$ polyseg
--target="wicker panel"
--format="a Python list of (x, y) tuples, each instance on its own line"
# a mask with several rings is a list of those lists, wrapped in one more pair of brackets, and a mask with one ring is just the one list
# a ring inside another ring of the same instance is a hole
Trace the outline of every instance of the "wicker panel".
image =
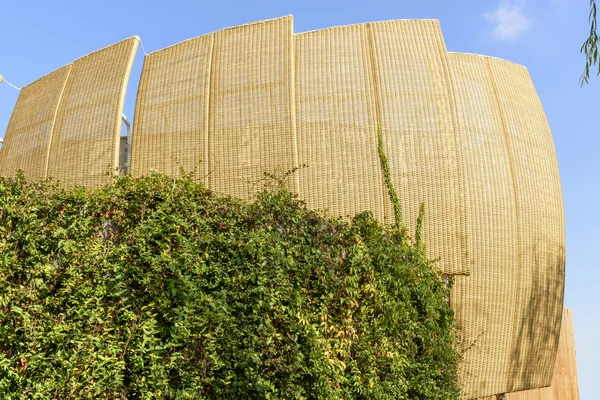
[(517, 285), (515, 281), (518, 265), (517, 217), (515, 207), (515, 197), (509, 155), (495, 92), (484, 56), (449, 53), (448, 58), (455, 85), (461, 146), (464, 156), (464, 167), (468, 202), (467, 213), (468, 240), (472, 262), (470, 277), (457, 277), (453, 288), (451, 301), (458, 322), (461, 326), (465, 348), (463, 378), (465, 394), (469, 397), (506, 391), (506, 381), (511, 353), (514, 307)]
[[(563, 311), (558, 350), (556, 358), (551, 386), (547, 387), (530, 390), (505, 394), (505, 400), (579, 400), (579, 396), (576, 363), (576, 354), (572, 316), (572, 311), (569, 309), (564, 309)], [(495, 395), (489, 400), (496, 400)], [(480, 400), (486, 400), (489, 398), (481, 398)]]
[(155, 171), (176, 177), (180, 177), (180, 168), (188, 173), (194, 172), (195, 181), (205, 181), (207, 176), (208, 152), (208, 104), (210, 73), (213, 39), (213, 33), (192, 39), (148, 55), (145, 59), (136, 103), (131, 172), (133, 176), (139, 176)]
[[(412, 234), (418, 216), (420, 203), (425, 202), (426, 212), (423, 237), (428, 245), (428, 255), (432, 258), (439, 258), (439, 266), (446, 274), (464, 274), (469, 272), (468, 253), (466, 235), (465, 195), (457, 132), (455, 130), (456, 114), (446, 57), (446, 50), (438, 22), (431, 20), (418, 21), (391, 21), (368, 24), (372, 49), (379, 118), (386, 153), (389, 159), (392, 179), (400, 198), (404, 221)], [(388, 222), (392, 217), (390, 205), (386, 198)]]
[[(293, 96), (293, 23), (292, 16), (228, 29), (215, 33), (211, 75), (210, 96), (209, 185), (214, 191), (249, 199), (259, 187), (264, 173), (282, 175), (296, 166)], [(290, 187), (296, 191), (296, 185), (290, 182)]]
[(466, 353), (462, 380), (467, 398), (548, 386), (550, 382), (558, 337), (564, 280), (564, 225), (560, 183), (551, 135), (542, 109), (525, 68), (505, 61), (472, 55), (449, 54), (449, 59), (455, 82), (462, 146), (465, 157), (465, 175), (467, 179), (468, 207), (467, 221), (469, 242), (474, 262), (470, 278), (457, 278), (451, 301), (463, 330)]
[(514, 278), (517, 285), (513, 331), (511, 362), (507, 379), (507, 392), (550, 386), (559, 335), (563, 300), (565, 257), (564, 214), (559, 173), (551, 133), (543, 110), (526, 68), (506, 61), (488, 58), (488, 63), (498, 97), (510, 154), (514, 178), (519, 239), (519, 268)]
[(366, 25), (355, 25), (316, 31), (295, 36), (296, 86), (296, 123), (298, 146), (298, 164), (309, 166), (299, 171), (299, 195), (312, 208), (327, 209), (334, 215), (353, 215), (369, 208), (378, 219), (383, 220), (383, 190), (381, 170), (377, 152), (377, 121)]
[(66, 181), (92, 188), (110, 183), (118, 165), (120, 127), (125, 93), (130, 71), (139, 41), (139, 38), (131, 38), (73, 61), (69, 78), (65, 87), (55, 123), (48, 164), (48, 175)]
[(21, 91), (7, 129), (0, 154), (0, 172), (2, 176), (13, 177), (17, 169), (22, 170), (25, 177), (34, 179), (46, 176), (48, 153), (54, 124), (59, 103), (71, 66), (68, 65), (55, 71), (24, 87)]

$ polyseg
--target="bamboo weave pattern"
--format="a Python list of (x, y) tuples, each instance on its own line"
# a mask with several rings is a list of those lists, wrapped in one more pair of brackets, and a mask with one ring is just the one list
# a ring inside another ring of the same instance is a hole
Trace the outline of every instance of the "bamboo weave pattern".
[(6, 141), (0, 154), (0, 174), (13, 177), (16, 169), (21, 169), (27, 178), (52, 177), (90, 187), (95, 187), (110, 183), (118, 165), (120, 125), (126, 87), (135, 52), (139, 42), (139, 38), (131, 38), (83, 57), (23, 88), (16, 104), (6, 135)]
[(126, 88), (135, 52), (139, 43), (139, 38), (130, 38), (111, 46), (83, 57), (74, 62), (59, 105), (53, 131), (48, 162), (48, 175), (77, 184), (89, 187), (96, 187), (111, 183), (118, 166), (120, 126)]
[(295, 35), (296, 85), (296, 121), (298, 157), (298, 164), (309, 166), (298, 171), (299, 185), (299, 195), (311, 208), (326, 209), (334, 215), (352, 215), (368, 209), (381, 221), (384, 217), (384, 191), (380, 163), (377, 153), (377, 122), (374, 85), (372, 78), (367, 25), (352, 25)]
[(559, 343), (551, 386), (546, 388), (542, 388), (507, 394), (506, 399), (509, 400), (579, 400), (579, 396), (577, 376), (576, 357), (573, 322), (572, 315), (572, 310), (564, 308), (563, 312)]
[(211, 34), (189, 40), (160, 51), (152, 53), (145, 57), (143, 70), (137, 97), (133, 135), (133, 155), (131, 162), (131, 174), (137, 176), (153, 171), (179, 177), (180, 169), (190, 172), (194, 172), (199, 181), (206, 182), (208, 175), (208, 116), (210, 69), (214, 35)]
[[(329, 210), (333, 215), (349, 215), (368, 208), (381, 220), (392, 221), (391, 206), (384, 190), (376, 147), (376, 134), (379, 121), (388, 154), (395, 154), (390, 165), (394, 183), (399, 191), (406, 223), (413, 233), (421, 200), (428, 205), (424, 233), (429, 256), (439, 259), (439, 267), (448, 274), (468, 274), (469, 264), (465, 228), (465, 202), (458, 139), (453, 129), (456, 117), (451, 96), (445, 48), (438, 21), (394, 21), (336, 28), (292, 36), (292, 17), (286, 17), (215, 32), (151, 54), (144, 66), (136, 110), (132, 164), (132, 173), (137, 176), (155, 170), (177, 176), (179, 167), (195, 172), (196, 180), (206, 182), (213, 190), (248, 199), (259, 189), (263, 172), (281, 175), (295, 167), (306, 165), (288, 183), (310, 206)], [(189, 128), (194, 132), (194, 141), (186, 137)], [(208, 118), (204, 113), (208, 104)]]
[(468, 235), (473, 251), (474, 262), (470, 279), (457, 279), (450, 301), (464, 332), (467, 349), (465, 356), (465, 391), (468, 397), (477, 397), (479, 393), (501, 393), (548, 386), (551, 380), (558, 339), (563, 299), (564, 271), (564, 222), (560, 184), (555, 155), (546, 119), (526, 69), (510, 62), (476, 55), (449, 54), (456, 90), (458, 107), (461, 117), (459, 121), (468, 184)]
[[(558, 342), (564, 280), (564, 218), (558, 169), (551, 135), (543, 110), (526, 69), (505, 61), (474, 55), (447, 53), (438, 21), (391, 21), (338, 27), (294, 35), (291, 16), (237, 27), (197, 37), (146, 56), (136, 104), (131, 172), (137, 177), (154, 170), (178, 177), (180, 168), (218, 192), (249, 199), (260, 188), (264, 172), (277, 176), (304, 165), (285, 184), (310, 206), (344, 217), (369, 208), (380, 221), (393, 222), (393, 213), (384, 187), (377, 152), (377, 128), (381, 129), (393, 181), (401, 201), (403, 220), (412, 235), (421, 201), (426, 205), (424, 236), (428, 252), (444, 274), (457, 275), (450, 300), (462, 329), (465, 357), (462, 378), (466, 399), (549, 386)], [(0, 173), (7, 175), (18, 167), (34, 178), (47, 166), (47, 175), (93, 187), (108, 182), (116, 164), (122, 94), (137, 41), (130, 39), (79, 60), (31, 85), (31, 94), (24, 88), (12, 118), (4, 147), (0, 151)], [(34, 146), (47, 159), (29, 165)], [(42, 137), (35, 146), (26, 137)], [(48, 100), (26, 100), (43, 94)]]
[[(212, 68), (211, 73), (209, 123), (210, 128), (209, 151), (209, 187), (215, 191), (247, 199), (259, 188), (255, 186), (265, 172), (275, 174), (284, 173), (295, 166), (293, 96), (293, 65), (292, 61), (293, 39), (293, 20), (291, 16), (232, 28), (215, 33)], [(297, 187), (293, 185), (288, 188), (297, 191)]]
[[(523, 391), (508, 393), (504, 396), (506, 400), (580, 400), (578, 386), (573, 322), (572, 317), (572, 310), (568, 309), (563, 309), (560, 337), (551, 386)], [(496, 396), (481, 397), (477, 400), (496, 400)]]
[(501, 393), (506, 386), (506, 380), (512, 348), (514, 301), (517, 291), (515, 278), (518, 265), (518, 248), (515, 200), (510, 165), (510, 157), (504, 134), (502, 117), (499, 111), (493, 84), (487, 69), (487, 60), (482, 56), (451, 53), (448, 58), (454, 78), (461, 143), (463, 157), (468, 202), (467, 215), (468, 240), (472, 258), (471, 275), (466, 279), (457, 278), (451, 296), (451, 302), (461, 327), (466, 350), (464, 354), (465, 376), (463, 380), (474, 384), (464, 388), (468, 395), (476, 394), (481, 389), (491, 393)]
[[(445, 47), (438, 21), (425, 20), (421, 21), (390, 21), (367, 24), (371, 35), (373, 64), (378, 108), (378, 117), (384, 143), (384, 148), (389, 160), (391, 176), (401, 202), (404, 222), (413, 236), (421, 202), (425, 202), (426, 216), (423, 228), (423, 236), (429, 258), (439, 259), (439, 268), (447, 274), (468, 274), (470, 264), (466, 239), (466, 216), (461, 156), (458, 145), (458, 134), (455, 129), (456, 113), (453, 101)], [(386, 197), (386, 222), (391, 222), (392, 214), (390, 203)]]
[(47, 176), (47, 165), (50, 143), (58, 107), (62, 93), (70, 72), (71, 65), (67, 65), (39, 79), (23, 88), (20, 92), (19, 97), (8, 126), (0, 154), (0, 174), (9, 177), (13, 177), (18, 169), (22, 170), (26, 178), (34, 179)]
[(564, 220), (560, 180), (551, 133), (543, 110), (526, 68), (507, 61), (489, 58), (488, 61), (492, 78), (497, 91), (499, 107), (503, 116), (505, 133), (511, 158), (515, 190), (519, 245), (519, 266), (515, 276), (518, 287), (513, 318), (516, 323), (513, 329), (511, 364), (508, 378), (508, 392), (546, 386), (552, 380), (552, 370), (558, 343), (564, 290), (565, 253)]

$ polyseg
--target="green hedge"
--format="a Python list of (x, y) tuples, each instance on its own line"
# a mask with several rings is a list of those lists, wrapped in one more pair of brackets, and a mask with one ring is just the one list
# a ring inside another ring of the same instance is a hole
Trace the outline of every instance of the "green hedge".
[(0, 399), (37, 398), (181, 398), (450, 399), (459, 399), (456, 377), (458, 356), (452, 311), (446, 302), (447, 292), (431, 262), (395, 228), (377, 223), (367, 211), (354, 217), (351, 222), (326, 217), (303, 206), (288, 192), (262, 192), (252, 204), (216, 195), (188, 179), (174, 180), (159, 174), (137, 179), (123, 178), (104, 190), (62, 189), (55, 183), (0, 179)]

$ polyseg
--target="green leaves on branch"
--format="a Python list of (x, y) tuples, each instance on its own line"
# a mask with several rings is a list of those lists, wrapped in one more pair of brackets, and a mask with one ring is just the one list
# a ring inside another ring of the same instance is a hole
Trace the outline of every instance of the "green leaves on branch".
[(364, 399), (459, 399), (456, 377), (458, 356), (452, 311), (446, 302), (447, 291), (432, 264), (404, 236), (404, 231), (378, 223), (368, 212), (357, 215), (351, 222), (327, 218), (302, 206), (288, 191), (263, 192), (250, 204), (231, 198), (219, 197), (187, 178), (178, 181), (158, 174), (136, 179), (126, 177), (101, 190), (63, 189), (53, 183), (0, 179), (0, 399), (74, 399), (219, 399), (223, 398)]
[(402, 214), (399, 199), (392, 182), (387, 157), (384, 151), (381, 129), (378, 126), (377, 130), (378, 144), (378, 154), (384, 177), (385, 185), (393, 207), (394, 216), (396, 229), (404, 235), (406, 231), (406, 229), (402, 222)]
[(586, 59), (584, 72), (580, 78), (580, 83), (582, 86), (589, 83), (590, 75), (590, 69), (594, 66), (598, 65), (598, 69), (596, 76), (600, 75), (600, 63), (598, 63), (598, 45), (597, 22), (597, 15), (596, 0), (590, 0), (590, 12), (588, 17), (590, 24), (590, 35), (583, 44), (580, 50), (581, 53), (585, 55)]

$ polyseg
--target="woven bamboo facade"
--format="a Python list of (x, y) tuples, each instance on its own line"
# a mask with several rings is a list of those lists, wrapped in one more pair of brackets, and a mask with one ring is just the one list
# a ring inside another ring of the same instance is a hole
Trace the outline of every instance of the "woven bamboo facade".
[(391, 204), (384, 189), (376, 146), (376, 133), (379, 125), (383, 134), (385, 151), (389, 154), (391, 175), (400, 196), (407, 226), (413, 232), (420, 203), (424, 202), (428, 210), (424, 233), (431, 257), (439, 260), (440, 268), (447, 274), (469, 274), (469, 265), (466, 232), (466, 203), (452, 87), (442, 35), (437, 21), (392, 21), (348, 26), (294, 35), (292, 17), (286, 17), (228, 29), (190, 40), (149, 55), (143, 69), (136, 107), (131, 171), (135, 177), (153, 170), (177, 176), (181, 171), (194, 171), (197, 179), (216, 191), (248, 199), (258, 190), (264, 172), (279, 176), (299, 166), (307, 166), (291, 176), (287, 185), (312, 207), (326, 209), (332, 214), (346, 216), (369, 208), (381, 221), (392, 222)]
[(551, 387), (529, 390), (520, 392), (510, 393), (506, 395), (506, 400), (580, 400), (578, 385), (576, 359), (576, 350), (575, 346), (572, 310), (568, 309), (564, 309), (563, 311), (559, 345), (553, 375)]
[[(468, 212), (467, 217), (468, 235), (473, 263), (469, 279), (456, 279), (451, 301), (469, 347), (465, 354), (465, 379), (468, 393), (488, 392), (499, 393), (502, 387), (508, 392), (548, 386), (551, 380), (558, 339), (563, 300), (565, 258), (564, 249), (564, 220), (559, 175), (551, 136), (546, 119), (526, 69), (510, 62), (482, 56), (450, 53), (448, 56), (453, 74), (459, 115), (458, 129), (461, 137), (467, 183)], [(485, 375), (492, 379), (477, 379)]]
[(0, 156), (0, 174), (12, 177), (19, 168), (27, 178), (51, 177), (89, 187), (96, 187), (110, 183), (118, 165), (120, 127), (126, 88), (135, 53), (139, 42), (139, 38), (131, 38), (83, 57), (49, 74), (22, 89), (11, 117)]
[(71, 68), (70, 64), (43, 77), (22, 89), (19, 95), (18, 101), (9, 122), (0, 154), (0, 171), (3, 176), (13, 177), (18, 169), (22, 170), (25, 177), (34, 179), (47, 176), (48, 157), (51, 138), (60, 99)]
[[(461, 376), (466, 399), (549, 386), (556, 357), (563, 299), (565, 257), (564, 218), (558, 167), (548, 123), (526, 68), (506, 61), (475, 55), (447, 53), (438, 21), (390, 21), (353, 25), (294, 34), (292, 16), (235, 27), (201, 36), (146, 55), (135, 108), (131, 173), (136, 177), (155, 171), (178, 177), (181, 171), (193, 172), (195, 178), (215, 191), (248, 199), (263, 186), (264, 173), (286, 178), (283, 182), (312, 208), (327, 209), (331, 215), (346, 216), (368, 209), (381, 221), (393, 223), (393, 214), (384, 184), (377, 151), (377, 132), (380, 128), (392, 178), (400, 199), (404, 222), (413, 234), (420, 203), (426, 204), (424, 235), (428, 253), (444, 274), (456, 276), (450, 300), (459, 321), (465, 355)], [(4, 148), (0, 152), (0, 172), (8, 176), (16, 168), (27, 169), (28, 176), (53, 176), (93, 187), (109, 182), (98, 173), (113, 170), (118, 156), (116, 108), (123, 106), (116, 82), (126, 81), (137, 40), (126, 49), (121, 43), (113, 54), (116, 71), (109, 73), (103, 63), (72, 64), (67, 72), (59, 70), (24, 89), (12, 117)], [(46, 165), (32, 165), (18, 143), (27, 143), (27, 135), (48, 138), (39, 151), (48, 151)], [(116, 83), (91, 85), (92, 80), (76, 79), (94, 73)], [(26, 114), (39, 106), (39, 124)], [(96, 95), (106, 99), (106, 109), (96, 99)], [(42, 94), (58, 101), (41, 101)], [(89, 154), (91, 164), (79, 163)]]
[(352, 25), (299, 34), (294, 37), (295, 56), (296, 118), (296, 128), (298, 163), (309, 166), (298, 171), (298, 193), (312, 208), (327, 209), (337, 215), (350, 215), (368, 209), (380, 220), (385, 220), (385, 202), (382, 172), (377, 154), (377, 137), (372, 133), (377, 131), (377, 118), (374, 79), (371, 69), (369, 34), (365, 25)]
[[(559, 344), (553, 374), (551, 386), (547, 387), (505, 394), (505, 400), (580, 400), (578, 386), (576, 359), (576, 353), (573, 322), (572, 315), (572, 310), (568, 309), (563, 310)], [(497, 400), (496, 395), (478, 399), (479, 400)]]

